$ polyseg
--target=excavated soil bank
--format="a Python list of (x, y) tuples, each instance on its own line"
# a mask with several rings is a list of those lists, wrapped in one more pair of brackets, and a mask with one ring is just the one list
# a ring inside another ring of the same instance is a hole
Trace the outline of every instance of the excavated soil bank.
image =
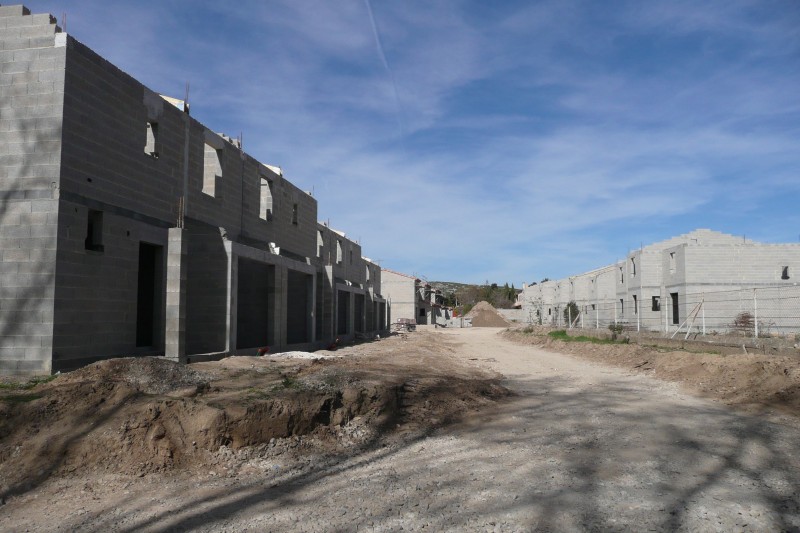
[(406, 336), (340, 349), (336, 359), (285, 359), (277, 357), (236, 357), (185, 366), (160, 358), (127, 358), (102, 361), (43, 383), (14, 386), (7, 381), (0, 390), (0, 497), (23, 493), (52, 476), (92, 472), (140, 476), (151, 473), (198, 469), (214, 463), (221, 450), (232, 452), (288, 440), (295, 448), (300, 437), (313, 438), (316, 447), (334, 451), (337, 446), (368, 445), (390, 430), (421, 431), (449, 422), (508, 394), (492, 374), (458, 366), (447, 354), (448, 347), (438, 346), (423, 333), (415, 333), (412, 343)]
[(728, 354), (702, 353), (652, 345), (630, 344), (598, 344), (576, 341), (566, 342), (548, 337), (549, 328), (537, 327), (526, 333), (519, 329), (504, 332), (505, 337), (519, 343), (534, 345), (558, 352), (565, 353), (587, 360), (624, 368), (634, 372), (653, 376), (657, 378), (679, 383), (687, 389), (702, 396), (715, 399), (750, 412), (761, 412), (772, 410), (791, 416), (800, 421), (800, 355)]

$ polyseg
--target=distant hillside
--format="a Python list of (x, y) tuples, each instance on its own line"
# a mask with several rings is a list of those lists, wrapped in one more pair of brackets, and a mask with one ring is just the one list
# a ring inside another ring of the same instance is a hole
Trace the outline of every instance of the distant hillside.
[(456, 282), (438, 281), (429, 281), (430, 285), (437, 289), (441, 290), (444, 293), (453, 293), (458, 290), (468, 287), (478, 287), (478, 285), (467, 284), (463, 283)]
[(496, 308), (511, 308), (516, 300), (516, 296), (520, 291), (512, 285), (509, 287), (508, 282), (501, 286), (496, 283), (481, 285), (442, 281), (430, 281), (429, 284), (436, 289), (440, 289), (445, 297), (445, 305), (458, 307), (460, 312), (466, 313), (476, 304), (481, 301), (486, 301), (490, 303)]

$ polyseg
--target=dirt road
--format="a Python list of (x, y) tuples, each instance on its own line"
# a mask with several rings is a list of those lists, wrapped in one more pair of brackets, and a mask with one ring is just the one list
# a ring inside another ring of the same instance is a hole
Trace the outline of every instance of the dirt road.
[(0, 530), (95, 531), (428, 531), (678, 531), (794, 531), (800, 528), (800, 429), (734, 413), (723, 406), (682, 393), (675, 385), (507, 341), (490, 328), (435, 331), (464, 363), (501, 372), (517, 396), (461, 425), (345, 457), (313, 459), (301, 464), (284, 462), (280, 456), (255, 459), (234, 477), (224, 475), (219, 467), (205, 476), (163, 478), (153, 475), (136, 480), (110, 476), (96, 478), (78, 487), (73, 480), (56, 480), (0, 508)]

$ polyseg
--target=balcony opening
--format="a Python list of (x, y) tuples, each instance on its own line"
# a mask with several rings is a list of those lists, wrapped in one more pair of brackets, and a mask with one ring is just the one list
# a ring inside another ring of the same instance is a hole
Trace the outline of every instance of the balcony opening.
[(261, 176), (260, 181), (260, 192), (259, 215), (260, 219), (268, 221), (273, 219), (273, 183), (265, 176)]
[(144, 149), (144, 153), (156, 159), (159, 157), (158, 148), (158, 124), (153, 121), (148, 121), (146, 125), (146, 143)]
[(213, 197), (219, 197), (221, 180), (223, 175), (222, 162), (221, 164), (222, 154), (222, 150), (218, 150), (206, 143), (204, 146), (204, 156), (203, 179), (202, 192)]

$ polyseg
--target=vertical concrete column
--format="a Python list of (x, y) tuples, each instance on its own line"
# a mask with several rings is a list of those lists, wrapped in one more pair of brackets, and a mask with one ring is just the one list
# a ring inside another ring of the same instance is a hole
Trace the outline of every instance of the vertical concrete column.
[(286, 345), (287, 334), (288, 330), (287, 315), (288, 293), (288, 270), (286, 266), (282, 265), (275, 265), (274, 303), (273, 324), (275, 335), (274, 343), (278, 350), (283, 349)]
[(309, 325), (309, 334), (308, 336), (309, 342), (314, 343), (316, 340), (317, 320), (321, 319), (318, 317), (316, 312), (317, 284), (317, 280), (318, 272), (308, 277), (307, 308), (310, 316)]
[(348, 317), (348, 334), (353, 336), (355, 329), (355, 293), (351, 291), (348, 291), (349, 304)]
[(227, 296), (226, 331), (226, 343), (225, 348), (228, 353), (233, 353), (237, 347), (238, 317), (238, 257), (233, 251), (233, 243), (230, 241), (225, 241), (225, 248), (228, 260), (227, 279)]
[(168, 359), (183, 363), (187, 362), (186, 352), (187, 286), (187, 279), (188, 257), (187, 253), (188, 241), (187, 233), (184, 229), (175, 227), (168, 229), (166, 309), (165, 354)]

